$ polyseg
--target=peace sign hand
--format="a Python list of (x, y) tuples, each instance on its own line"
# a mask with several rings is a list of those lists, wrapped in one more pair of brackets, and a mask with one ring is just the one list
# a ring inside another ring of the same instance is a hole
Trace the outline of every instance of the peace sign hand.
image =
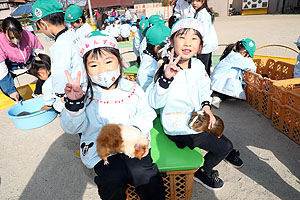
[(176, 66), (179, 61), (180, 61), (181, 57), (181, 55), (178, 56), (175, 60), (174, 62), (174, 49), (171, 50), (170, 60), (169, 64), (166, 66), (165, 73), (165, 77), (169, 79), (170, 79), (176, 75), (179, 71), (179, 68)]
[(67, 85), (66, 83), (65, 92), (66, 96), (71, 100), (77, 100), (83, 97), (83, 91), (81, 87), (80, 88), (80, 83), (81, 73), (82, 72), (78, 71), (77, 76), (75, 82), (72, 79), (68, 70), (65, 70), (65, 73), (67, 77), (68, 81)]

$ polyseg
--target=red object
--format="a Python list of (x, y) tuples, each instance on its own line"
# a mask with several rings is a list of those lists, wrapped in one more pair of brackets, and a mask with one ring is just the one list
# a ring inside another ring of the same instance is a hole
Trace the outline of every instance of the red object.
[[(102, 1), (96, 0), (91, 0), (91, 4), (92, 8), (108, 7), (117, 6), (133, 6), (133, 0), (113, 0), (115, 1), (109, 0), (100, 0)], [(86, 4), (85, 8), (88, 9), (88, 4)]]

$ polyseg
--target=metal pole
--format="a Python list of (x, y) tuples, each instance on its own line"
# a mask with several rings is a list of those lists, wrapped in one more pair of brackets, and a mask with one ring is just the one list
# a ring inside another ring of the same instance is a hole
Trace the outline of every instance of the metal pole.
[(89, 9), (90, 18), (93, 24), (96, 23), (94, 21), (94, 17), (92, 12), (91, 1), (90, 0), (86, 0), (88, 1), (88, 5)]

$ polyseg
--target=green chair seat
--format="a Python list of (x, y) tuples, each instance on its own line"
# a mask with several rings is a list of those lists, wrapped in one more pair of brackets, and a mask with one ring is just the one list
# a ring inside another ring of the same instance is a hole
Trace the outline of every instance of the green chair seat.
[(133, 45), (133, 41), (122, 41), (118, 42), (118, 45), (120, 49), (123, 48), (130, 48), (131, 47), (132, 49)]
[(129, 67), (128, 69), (124, 69), (124, 73), (127, 74), (137, 74), (137, 73), (139, 69), (139, 67), (136, 61), (129, 61), (131, 62), (127, 62), (127, 63)]
[(193, 150), (187, 147), (183, 149), (178, 148), (175, 143), (168, 138), (165, 134), (161, 125), (160, 118), (156, 118), (153, 122), (153, 128), (150, 132), (151, 136), (151, 155), (153, 162), (157, 164), (160, 172), (173, 171), (190, 170), (197, 169), (203, 165), (204, 159), (198, 147)]

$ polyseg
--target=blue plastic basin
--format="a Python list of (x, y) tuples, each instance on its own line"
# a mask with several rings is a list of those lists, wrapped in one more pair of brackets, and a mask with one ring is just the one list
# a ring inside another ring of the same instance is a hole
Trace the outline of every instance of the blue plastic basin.
[[(52, 109), (47, 111), (39, 111), (44, 105), (43, 98), (34, 98), (22, 102), (13, 106), (7, 111), (7, 115), (13, 122), (17, 128), (25, 130), (27, 129), (31, 129), (38, 128), (47, 124), (54, 120), (56, 116), (56, 112)], [(24, 112), (34, 113), (24, 116), (16, 116), (20, 113), (26, 111)]]

